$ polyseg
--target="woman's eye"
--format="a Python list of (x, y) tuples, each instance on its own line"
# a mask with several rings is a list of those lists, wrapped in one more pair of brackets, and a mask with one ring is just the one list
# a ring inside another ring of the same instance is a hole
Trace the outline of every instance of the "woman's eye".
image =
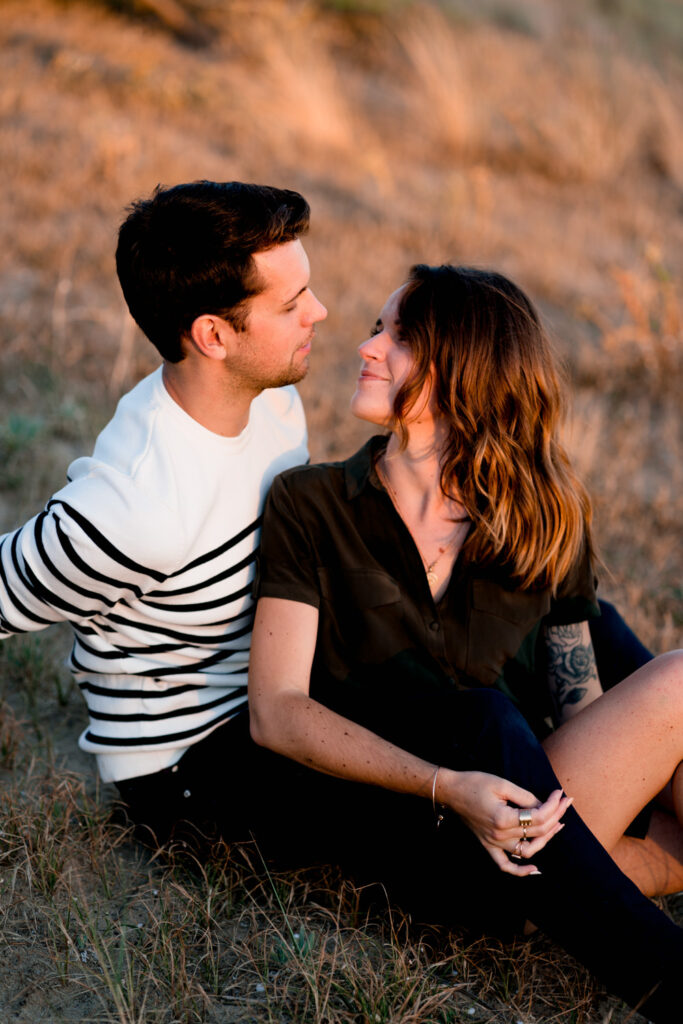
[(383, 325), (381, 321), (378, 320), (375, 324), (370, 331), (370, 337), (373, 337), (381, 333), (383, 329)]

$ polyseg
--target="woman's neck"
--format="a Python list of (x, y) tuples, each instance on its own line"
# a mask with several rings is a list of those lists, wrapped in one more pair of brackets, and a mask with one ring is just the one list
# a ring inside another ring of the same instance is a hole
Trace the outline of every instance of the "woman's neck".
[(429, 432), (413, 429), (412, 423), (406, 447), (402, 449), (397, 434), (391, 433), (382, 461), (383, 474), (395, 492), (403, 498), (402, 504), (409, 506), (413, 514), (419, 519), (430, 518), (436, 514), (443, 515), (449, 507), (457, 504), (445, 497), (441, 487), (441, 468), (445, 431), (440, 429), (438, 423), (431, 423)]
[(428, 585), (435, 602), (439, 601), (447, 588), (453, 566), (468, 532), (470, 524), (463, 507), (455, 500), (446, 497), (441, 487), (441, 467), (443, 447), (435, 430), (429, 437), (426, 433), (419, 434), (411, 429), (406, 447), (402, 449), (396, 433), (391, 435), (385, 452), (377, 464), (377, 471), (396, 509), (412, 536), (423, 564)]

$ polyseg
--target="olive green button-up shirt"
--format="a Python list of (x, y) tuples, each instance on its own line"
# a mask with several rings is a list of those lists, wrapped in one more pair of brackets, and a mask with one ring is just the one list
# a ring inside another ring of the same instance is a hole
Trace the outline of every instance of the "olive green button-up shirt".
[(517, 590), (502, 567), (480, 566), (457, 559), (446, 591), (437, 604), (432, 598), (419, 550), (375, 471), (375, 462), (386, 446), (387, 437), (373, 437), (347, 461), (301, 467), (285, 472), (275, 479), (266, 507), (261, 545), (259, 595), (303, 602), (319, 609), (318, 635), (311, 682), (311, 695), (345, 714), (347, 697), (382, 692), (382, 699), (413, 700), (416, 693), (453, 687), (496, 686), (513, 698), (539, 736), (549, 731), (545, 721), (552, 711), (543, 668), (543, 646), (539, 644), (540, 625), (574, 623), (598, 614), (593, 573), (587, 557), (581, 559), (553, 597), (549, 589)]

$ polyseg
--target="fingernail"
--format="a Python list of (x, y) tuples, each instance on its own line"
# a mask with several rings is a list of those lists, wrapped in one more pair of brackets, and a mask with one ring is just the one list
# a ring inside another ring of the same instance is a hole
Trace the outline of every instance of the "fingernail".
[(528, 873), (528, 877), (534, 876), (541, 875), (541, 871), (539, 869), (535, 868), (534, 869), (534, 870)]

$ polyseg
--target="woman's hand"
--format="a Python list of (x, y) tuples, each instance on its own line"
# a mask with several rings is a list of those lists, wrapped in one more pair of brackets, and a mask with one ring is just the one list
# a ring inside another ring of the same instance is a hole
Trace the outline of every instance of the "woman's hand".
[[(540, 850), (563, 828), (560, 819), (573, 801), (560, 790), (555, 791), (541, 804), (533, 794), (499, 777), (481, 772), (455, 772), (441, 767), (437, 780), (436, 799), (456, 812), (474, 833), (501, 870), (521, 877), (539, 873), (535, 865), (512, 861), (507, 854), (516, 854), (520, 859), (527, 860)], [(524, 809), (531, 810), (531, 824), (526, 826), (526, 842), (519, 812)]]

